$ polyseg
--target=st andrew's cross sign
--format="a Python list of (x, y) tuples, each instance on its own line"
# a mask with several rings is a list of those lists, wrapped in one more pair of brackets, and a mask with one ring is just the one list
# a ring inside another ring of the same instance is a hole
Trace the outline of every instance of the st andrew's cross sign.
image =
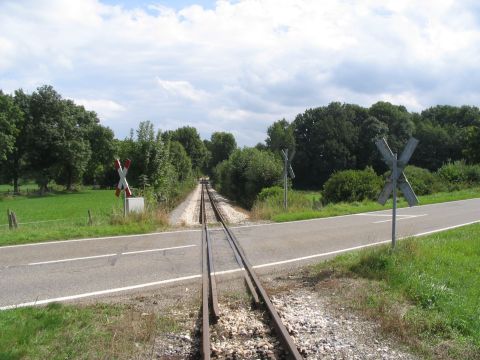
[(292, 168), (291, 163), (292, 160), (295, 154), (295, 150), (294, 149), (289, 157), (288, 152), (288, 148), (286, 149), (281, 151), (284, 158), (284, 171), (283, 175), (284, 179), (284, 207), (286, 211), (288, 204), (287, 196), (288, 186), (288, 176), (289, 174), (291, 179), (292, 179), (296, 178)]
[(131, 163), (130, 159), (126, 159), (123, 170), (119, 159), (116, 159), (114, 164), (117, 171), (119, 175), (120, 179), (116, 187), (115, 195), (118, 197), (120, 194), (121, 190), (125, 190), (125, 193), (126, 197), (131, 197), (132, 193), (130, 189), (127, 181), (126, 178), (127, 173)]
[[(418, 200), (410, 184), (403, 171), (411, 157), (419, 141), (413, 137), (409, 139), (399, 159), (397, 160), (396, 154), (393, 154), (385, 139), (380, 139), (375, 142), (378, 149), (382, 155), (384, 161), (388, 165), (392, 172), (390, 177), (379, 196), (378, 201), (380, 204), (384, 205), (392, 193), (394, 188), (394, 182), (396, 182), (403, 194), (410, 207), (418, 204)], [(395, 162), (396, 164), (396, 171), (395, 176), (393, 173)]]
[(397, 198), (397, 186), (399, 187), (407, 201), (410, 207), (418, 204), (418, 200), (408, 180), (403, 172), (415, 149), (419, 141), (412, 137), (407, 143), (400, 157), (397, 160), (397, 155), (392, 152), (385, 139), (378, 139), (375, 143), (385, 162), (391, 170), (391, 174), (378, 198), (378, 202), (384, 206), (389, 197), (393, 192), (392, 223), (392, 246), (394, 249), (396, 242), (396, 220)]

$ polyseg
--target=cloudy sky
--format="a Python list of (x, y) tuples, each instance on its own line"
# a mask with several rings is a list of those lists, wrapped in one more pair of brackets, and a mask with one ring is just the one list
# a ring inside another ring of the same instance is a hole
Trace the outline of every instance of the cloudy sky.
[(50, 84), (64, 96), (98, 113), (103, 124), (112, 128), (121, 139), (142, 120), (149, 120), (162, 130), (188, 125), (196, 126), (205, 139), (214, 131), (231, 131), (240, 145), (253, 145), (265, 139), (267, 127), (274, 121), (283, 118), (291, 120), (306, 108), (325, 105), (332, 101), (348, 102), (368, 106), (381, 99), (404, 105), (410, 110), (417, 111), (435, 104), (480, 105), (480, 6), (478, 1), (415, 0), (236, 0), (183, 0), (177, 1), (144, 0), (0, 0), (0, 89), (9, 93), (18, 88), (31, 92), (41, 85)]

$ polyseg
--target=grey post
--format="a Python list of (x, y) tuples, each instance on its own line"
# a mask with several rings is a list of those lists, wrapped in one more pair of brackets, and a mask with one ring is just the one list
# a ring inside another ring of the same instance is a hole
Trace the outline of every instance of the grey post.
[(288, 189), (288, 176), (287, 172), (288, 162), (288, 148), (283, 151), (284, 159), (284, 204), (284, 209), (287, 210), (288, 204), (288, 193), (287, 195)]
[(403, 171), (418, 144), (418, 140), (414, 138), (410, 138), (399, 158), (397, 154), (392, 152), (385, 139), (379, 139), (375, 141), (375, 143), (385, 162), (390, 168), (392, 172), (378, 198), (378, 202), (384, 206), (391, 194), (393, 194), (392, 220), (392, 248), (395, 248), (396, 244), (396, 223), (397, 201), (397, 186), (402, 192), (410, 207), (418, 204), (418, 200), (410, 184)]
[(396, 245), (396, 222), (397, 200), (397, 170), (398, 172), (397, 165), (397, 154), (395, 153), (393, 157), (392, 165), (392, 169), (393, 191), (393, 197), (392, 218), (392, 248), (394, 249)]
[(288, 204), (288, 199), (287, 195), (288, 189), (288, 175), (289, 173), (292, 179), (296, 178), (292, 168), (291, 163), (292, 160), (295, 154), (295, 149), (294, 149), (289, 157), (288, 152), (288, 148), (286, 149), (281, 151), (284, 158), (284, 171), (283, 175), (284, 181), (284, 209), (287, 210)]

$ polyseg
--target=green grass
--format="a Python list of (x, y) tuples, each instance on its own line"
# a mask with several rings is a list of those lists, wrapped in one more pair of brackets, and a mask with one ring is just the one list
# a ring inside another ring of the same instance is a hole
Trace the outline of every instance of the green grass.
[[(392, 252), (388, 245), (343, 255), (325, 263), (318, 264), (312, 271), (317, 276), (326, 271), (336, 277), (349, 277), (366, 279), (376, 285), (364, 290), (363, 296), (355, 296), (355, 305), (383, 321), (392, 332), (399, 333), (409, 344), (416, 344), (417, 349), (421, 349), (429, 356), (436, 358), (480, 359), (480, 224), (472, 225), (420, 238), (410, 239), (399, 242), (396, 250)], [(404, 309), (399, 313), (395, 315), (395, 309)]]
[(161, 332), (174, 332), (178, 331), (175, 320), (167, 316), (161, 316), (154, 314), (144, 314), (127, 305), (109, 305), (101, 304), (86, 306), (77, 306), (54, 304), (44, 307), (33, 307), (10, 310), (0, 312), (0, 360), (29, 359), (90, 359), (133, 358), (138, 351), (136, 344), (150, 344), (156, 333)]
[[(44, 196), (33, 195), (27, 196), (0, 196), (0, 245), (17, 244), (40, 241), (128, 234), (151, 232), (165, 228), (165, 220), (155, 214), (154, 216), (136, 217), (124, 221), (122, 217), (123, 209), (123, 199), (114, 197), (114, 190), (83, 190), (76, 192), (58, 192), (50, 193)], [(13, 231), (8, 229), (7, 208), (15, 212), (19, 223), (19, 228)], [(87, 212), (90, 208), (94, 225), (89, 227)]]
[[(276, 222), (283, 222), (335, 216), (388, 209), (392, 207), (392, 203), (391, 199), (385, 206), (383, 206), (373, 201), (368, 201), (348, 203), (344, 203), (328, 204), (322, 207), (316, 206), (316, 202), (320, 200), (321, 196), (319, 192), (307, 192), (291, 191), (292, 195), (292, 204), (289, 208), (287, 213), (283, 211), (282, 203), (279, 199), (273, 199), (268, 202), (256, 203), (252, 211), (257, 217), (272, 220)], [(480, 188), (473, 188), (456, 191), (436, 193), (429, 195), (419, 196), (420, 205), (432, 204), (450, 201), (461, 200), (480, 197)], [(401, 197), (397, 205), (400, 207), (408, 207), (406, 201)], [(308, 202), (295, 200), (296, 197), (303, 197)]]

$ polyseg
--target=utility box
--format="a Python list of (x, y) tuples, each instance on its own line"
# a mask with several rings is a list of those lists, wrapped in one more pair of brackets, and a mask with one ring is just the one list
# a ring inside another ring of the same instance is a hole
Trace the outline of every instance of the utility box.
[(134, 213), (132, 212), (139, 213), (143, 213), (145, 209), (144, 201), (144, 197), (130, 197), (126, 198), (126, 213)]

